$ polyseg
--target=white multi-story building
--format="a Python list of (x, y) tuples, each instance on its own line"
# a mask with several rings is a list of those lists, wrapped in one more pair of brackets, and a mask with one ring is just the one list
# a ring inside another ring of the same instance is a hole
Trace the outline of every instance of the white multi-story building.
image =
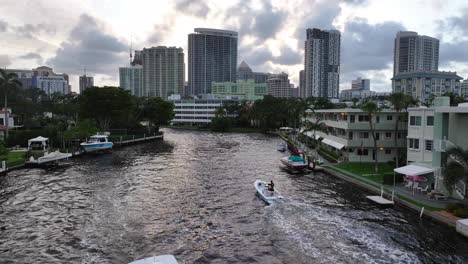
[(267, 89), (268, 95), (273, 95), (271, 96), (278, 97), (289, 98), (290, 96), (290, 90), (291, 88), (290, 81), (287, 74), (283, 72), (284, 73), (276, 74), (271, 74), (267, 80), (266, 82), (267, 84)]
[(143, 96), (157, 96), (162, 98), (166, 98), (173, 94), (182, 94), (184, 83), (184, 54), (182, 48), (159, 46), (157, 47), (145, 48), (141, 51), (141, 55), (143, 67)]
[(174, 125), (180, 125), (205, 126), (211, 123), (211, 119), (215, 117), (215, 113), (218, 108), (223, 105), (224, 101), (231, 101), (233, 100), (211, 99), (180, 100), (180, 96), (172, 96), (168, 99), (173, 102), (175, 106), (175, 118), (170, 122)]
[(307, 37), (305, 43), (305, 59), (304, 63), (305, 77), (305, 89), (303, 89), (305, 94), (301, 97), (308, 97), (312, 96), (317, 97), (338, 98), (339, 94), (340, 51), (341, 39), (340, 31), (335, 30), (322, 30), (314, 28), (315, 29), (307, 29), (306, 33)]
[(130, 91), (131, 94), (138, 97), (145, 96), (143, 92), (143, 66), (137, 64), (131, 65), (127, 67), (123, 67), (119, 68), (119, 72), (120, 88)]
[[(448, 148), (456, 146), (467, 151), (468, 147), (468, 104), (461, 104), (455, 107), (450, 107), (450, 101), (449, 97), (438, 97), (434, 99), (434, 106), (429, 108), (424, 107), (410, 108), (408, 110), (409, 117), (407, 142), (408, 146), (407, 151), (407, 164), (414, 165), (429, 169), (430, 173), (434, 174), (427, 177), (428, 181), (424, 184), (440, 192), (447, 193), (443, 180), (445, 171), (443, 170), (444, 164), (443, 154)], [(468, 199), (466, 185), (462, 180), (455, 185), (452, 197), (459, 199)]]
[(32, 85), (34, 88), (38, 88), (42, 90), (47, 94), (59, 93), (63, 94), (67, 94), (69, 90), (68, 83), (68, 82), (63, 75), (49, 75), (47, 76), (33, 76), (32, 81)]
[(411, 96), (423, 102), (430, 98), (431, 95), (437, 96), (441, 96), (446, 93), (449, 92), (461, 95), (460, 82), (463, 78), (459, 76), (454, 72), (426, 71), (417, 71), (415, 72), (407, 72), (398, 74), (392, 78), (392, 91), (395, 93), (400, 92)]
[[(399, 128), (397, 132), (397, 145), (394, 141), (395, 125), (398, 115), (394, 110), (389, 109), (385, 109), (372, 116), (373, 125), (377, 142), (377, 149), (374, 149), (374, 144), (369, 123), (369, 117), (367, 113), (360, 109), (344, 108), (346, 109), (339, 109), (315, 110), (315, 115), (309, 114), (308, 119), (312, 122), (316, 122), (317, 119), (326, 124), (328, 133), (317, 131), (315, 133), (315, 138), (321, 140), (321, 144), (327, 146), (338, 153), (343, 160), (353, 162), (370, 162), (374, 161), (377, 155), (378, 162), (385, 162), (395, 160), (397, 148), (402, 152), (406, 147), (406, 132), (407, 126), (405, 122), (400, 121)], [(314, 138), (314, 132), (309, 131), (307, 135)]]
[(423, 71), (438, 71), (439, 53), (439, 40), (428, 36), (418, 35), (418, 33), (409, 31), (401, 31), (396, 34), (394, 49), (394, 76), (404, 72)]
[(466, 79), (462, 81), (460, 85), (460, 95), (465, 98), (468, 98), (468, 79)]

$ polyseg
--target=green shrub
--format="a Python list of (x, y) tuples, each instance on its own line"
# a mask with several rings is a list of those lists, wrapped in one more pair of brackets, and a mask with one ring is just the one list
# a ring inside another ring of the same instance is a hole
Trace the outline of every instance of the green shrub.
[(455, 216), (462, 218), (468, 218), (468, 208), (461, 208), (454, 210), (454, 212), (453, 212)]
[(319, 154), (328, 161), (334, 163), (338, 162), (336, 161), (338, 160), (333, 157), (329, 155), (328, 154), (327, 152), (323, 151), (324, 150), (320, 148), (317, 150), (318, 154)]
[(463, 204), (457, 203), (453, 203), (455, 204), (450, 204), (446, 206), (446, 210), (453, 213), (454, 211), (455, 213), (455, 210), (459, 209), (463, 209), (465, 206)]
[(0, 141), (0, 155), (5, 155), (9, 152), (8, 151), (5, 145), (4, 141)]
[(231, 121), (229, 118), (223, 117), (216, 117), (212, 119), (210, 127), (211, 129), (211, 131), (218, 132), (226, 132), (230, 131), (231, 127)]

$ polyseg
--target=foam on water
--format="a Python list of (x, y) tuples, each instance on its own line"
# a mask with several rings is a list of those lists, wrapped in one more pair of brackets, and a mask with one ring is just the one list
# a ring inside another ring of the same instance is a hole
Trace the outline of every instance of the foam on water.
[[(356, 212), (348, 213), (335, 208), (325, 208), (317, 206), (295, 203), (289, 203), (268, 208), (265, 215), (269, 222), (275, 226), (280, 234), (284, 234), (293, 242), (290, 246), (299, 248), (305, 254), (311, 257), (314, 263), (421, 263), (417, 255), (397, 244), (391, 238), (393, 234), (384, 226), (372, 225), (359, 221), (368, 215)], [(411, 243), (419, 243), (413, 239)]]

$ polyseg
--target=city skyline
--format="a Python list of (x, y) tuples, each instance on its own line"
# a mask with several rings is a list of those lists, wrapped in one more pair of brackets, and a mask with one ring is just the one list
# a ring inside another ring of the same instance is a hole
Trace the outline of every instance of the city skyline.
[[(455, 71), (465, 79), (468, 74), (468, 55), (463, 48), (467, 41), (463, 34), (467, 32), (462, 26), (468, 19), (468, 4), (458, 1), (445, 5), (440, 1), (403, 3), (396, 1), (325, 1), (309, 2), (294, 1), (290, 3), (240, 1), (228, 4), (211, 1), (178, 1), (163, 6), (160, 2), (140, 2), (146, 8), (136, 8), (136, 4), (128, 1), (99, 2), (87, 1), (35, 1), (35, 8), (26, 8), (28, 2), (3, 0), (0, 23), (1, 44), (4, 48), (0, 53), (0, 67), (29, 69), (44, 65), (52, 67), (59, 72), (69, 73), (73, 91), (78, 91), (78, 76), (82, 73), (77, 69), (90, 68), (88, 75), (95, 76), (95, 85), (118, 85), (118, 68), (128, 63), (129, 48), (132, 37), (134, 50), (161, 45), (182, 47), (187, 57), (187, 36), (197, 27), (218, 28), (239, 32), (239, 49), (238, 62), (245, 61), (254, 71), (275, 73), (286, 72), (297, 87), (299, 83), (299, 71), (303, 68), (305, 28), (338, 29), (342, 34), (340, 90), (347, 89), (354, 78), (361, 76), (372, 80), (374, 91), (390, 91), (393, 71), (393, 48), (395, 35), (400, 30), (407, 30), (440, 39), (439, 70)], [(47, 11), (48, 17), (42, 16), (38, 10)], [(415, 12), (424, 13), (424, 17), (411, 15)]]

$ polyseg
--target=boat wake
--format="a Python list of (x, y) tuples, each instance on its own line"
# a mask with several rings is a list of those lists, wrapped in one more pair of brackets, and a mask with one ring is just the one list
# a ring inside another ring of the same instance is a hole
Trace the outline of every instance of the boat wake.
[(266, 218), (268, 223), (276, 229), (278, 236), (285, 236), (288, 246), (296, 248), (309, 257), (311, 263), (421, 263), (417, 255), (398, 244), (398, 240), (403, 239), (417, 247), (418, 242), (409, 235), (405, 234), (399, 234), (379, 224), (383, 219), (378, 218), (368, 222), (369, 214), (366, 212), (347, 212), (337, 208), (327, 208), (291, 202), (287, 204), (280, 204), (266, 209)]

